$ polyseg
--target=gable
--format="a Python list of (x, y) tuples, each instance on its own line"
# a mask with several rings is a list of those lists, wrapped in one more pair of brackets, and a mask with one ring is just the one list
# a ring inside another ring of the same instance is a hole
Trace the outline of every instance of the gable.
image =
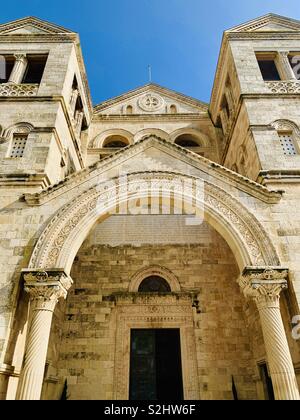
[(258, 18), (235, 27), (225, 32), (300, 32), (300, 21), (273, 14), (268, 14), (268, 15)]
[(4, 24), (0, 25), (0, 35), (16, 35), (47, 34), (52, 34), (73, 33), (66, 29), (59, 26), (39, 19), (34, 17), (27, 17)]
[(196, 114), (207, 112), (208, 107), (205, 103), (170, 90), (153, 84), (150, 84), (143, 87), (127, 93), (116, 98), (106, 101), (95, 107), (95, 114), (117, 115), (140, 114), (145, 114), (149, 115), (154, 114), (168, 114), (172, 113), (187, 114), (189, 113)]

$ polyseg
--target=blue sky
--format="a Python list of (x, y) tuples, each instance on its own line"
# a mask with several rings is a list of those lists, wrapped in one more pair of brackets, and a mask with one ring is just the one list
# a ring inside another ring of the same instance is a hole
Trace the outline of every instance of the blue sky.
[(218, 0), (210, 1), (192, 0), (52, 0), (48, 2), (37, 0), (10, 0), (1, 6), (1, 23), (30, 15), (54, 22), (67, 28), (79, 32), (94, 104), (126, 92), (148, 82), (148, 64), (152, 64), (153, 82), (205, 101), (209, 101), (223, 32), (226, 29), (270, 12), (280, 14), (300, 20), (299, 0)]

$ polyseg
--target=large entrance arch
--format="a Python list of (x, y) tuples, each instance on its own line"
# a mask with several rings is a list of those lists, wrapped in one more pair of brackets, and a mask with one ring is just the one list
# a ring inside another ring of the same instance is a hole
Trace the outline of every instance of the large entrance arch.
[[(69, 274), (75, 256), (89, 231), (100, 218), (107, 217), (113, 209), (127, 202), (148, 197), (159, 197), (162, 189), (169, 192), (175, 199), (191, 202), (192, 199), (196, 207), (204, 212), (204, 217), (224, 238), (232, 249), (241, 270), (247, 266), (279, 266), (279, 259), (270, 239), (262, 226), (255, 217), (242, 204), (223, 190), (207, 182), (203, 183), (204, 190), (198, 194), (192, 183), (198, 179), (179, 174), (171, 173), (146, 173), (133, 174), (126, 177), (126, 185), (124, 190), (124, 179), (115, 179), (102, 186), (96, 185), (81, 195), (75, 202), (73, 201), (62, 208), (50, 222), (42, 234), (35, 248), (29, 265), (29, 269), (49, 269), (56, 267), (63, 269)], [(177, 185), (188, 186), (178, 192)]]
[[(287, 271), (280, 267), (280, 262), (272, 242), (261, 224), (241, 202), (216, 185), (186, 175), (167, 172), (144, 172), (131, 174), (123, 178), (117, 178), (103, 184), (96, 183), (76, 199), (64, 206), (52, 219), (40, 237), (34, 250), (28, 269), (23, 272), (26, 290), (31, 296), (31, 326), (27, 343), (25, 362), (21, 376), (18, 399), (39, 399), (41, 390), (52, 316), (56, 303), (60, 297), (65, 297), (72, 283), (70, 272), (76, 254), (90, 231), (97, 222), (124, 208), (130, 203), (149, 198), (160, 198), (162, 191), (169, 193), (171, 203), (186, 202), (195, 207), (198, 217), (203, 215), (204, 219), (221, 234), (230, 247), (237, 261), (241, 274), (240, 285), (246, 295), (254, 299), (258, 305), (276, 397), (280, 399), (295, 399), (299, 398), (295, 375), (280, 313), (279, 298), (281, 290), (287, 287)], [(197, 182), (202, 183), (203, 189), (196, 188)]]

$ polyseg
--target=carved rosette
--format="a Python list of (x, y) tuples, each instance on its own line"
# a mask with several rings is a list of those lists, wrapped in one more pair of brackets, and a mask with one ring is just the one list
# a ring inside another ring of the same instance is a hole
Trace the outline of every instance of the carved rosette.
[(259, 269), (255, 270), (246, 270), (239, 280), (239, 284), (243, 292), (246, 297), (254, 299), (259, 309), (266, 307), (279, 307), (280, 295), (282, 291), (288, 288), (287, 280), (288, 270), (269, 268), (263, 270)]
[(72, 279), (63, 271), (24, 271), (23, 276), (25, 282), (24, 287), (25, 291), (29, 294), (33, 310), (54, 310), (57, 303), (60, 298), (66, 299), (68, 291), (72, 285)]

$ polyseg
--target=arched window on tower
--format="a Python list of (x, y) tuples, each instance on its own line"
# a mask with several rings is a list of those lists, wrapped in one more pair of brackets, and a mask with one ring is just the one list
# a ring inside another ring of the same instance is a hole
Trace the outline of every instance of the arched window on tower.
[(143, 293), (171, 293), (171, 288), (169, 284), (166, 280), (161, 277), (157, 276), (150, 276), (143, 280), (139, 287), (138, 292)]

